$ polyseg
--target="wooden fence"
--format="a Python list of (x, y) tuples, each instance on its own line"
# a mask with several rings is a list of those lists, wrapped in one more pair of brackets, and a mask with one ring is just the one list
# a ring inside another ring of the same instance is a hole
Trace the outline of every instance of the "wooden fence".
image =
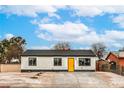
[(0, 64), (0, 72), (20, 72), (21, 70), (21, 64)]
[(100, 62), (102, 61), (96, 63), (96, 70), (99, 71), (112, 72), (117, 74), (122, 75), (124, 76), (124, 66), (116, 65), (116, 69), (114, 70), (110, 69), (111, 64), (110, 64), (106, 61), (104, 61)]
[(124, 66), (120, 66), (118, 65), (115, 73), (120, 74), (118, 75), (123, 75), (124, 77)]

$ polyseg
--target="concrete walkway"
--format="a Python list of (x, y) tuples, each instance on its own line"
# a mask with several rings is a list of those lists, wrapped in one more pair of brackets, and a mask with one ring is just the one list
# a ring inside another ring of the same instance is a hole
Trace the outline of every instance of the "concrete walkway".
[(105, 72), (69, 72), (42, 72), (41, 74), (37, 75), (36, 74), (38, 73), (18, 73), (12, 72), (14, 73), (0, 73), (0, 87), (22, 87), (20, 88), (26, 87), (26, 88), (30, 87), (34, 87), (39, 88), (39, 87), (48, 88), (48, 87), (53, 88), (108, 88), (115, 87), (113, 88), (120, 87), (124, 87), (124, 77), (113, 73)]

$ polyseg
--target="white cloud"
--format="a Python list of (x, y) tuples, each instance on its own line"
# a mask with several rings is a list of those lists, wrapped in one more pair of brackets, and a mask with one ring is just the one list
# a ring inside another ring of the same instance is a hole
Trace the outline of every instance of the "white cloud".
[(83, 30), (88, 31), (89, 30), (87, 26), (85, 24), (79, 23), (66, 22), (63, 24), (39, 24), (40, 29), (50, 30), (56, 32), (69, 33), (70, 33), (71, 30), (71, 33), (76, 34), (74, 33), (79, 33), (80, 35), (82, 29)]
[(78, 16), (91, 17), (93, 17), (98, 15), (107, 14), (105, 13), (114, 14), (123, 14), (124, 12), (124, 6), (40, 6), (36, 5), (38, 6), (24, 5), (19, 5), (21, 6), (17, 5), (19, 6), (13, 5), (15, 6), (1, 6), (0, 8), (0, 12), (5, 13), (7, 13), (9, 15), (13, 14), (21, 16), (24, 16), (37, 17), (39, 13), (49, 13), (47, 14), (51, 17), (53, 17), (53, 16), (59, 19), (60, 17), (57, 13), (58, 10), (61, 9), (66, 9), (66, 10), (68, 9), (73, 10), (74, 14)]
[(59, 7), (53, 6), (36, 6), (22, 5), (18, 6), (20, 5), (17, 6), (15, 5), (13, 6), (1, 6), (0, 11), (1, 13), (5, 13), (9, 15), (14, 14), (15, 15), (22, 16), (37, 17), (39, 13), (48, 13), (48, 15), (52, 16), (50, 17), (54, 16), (58, 18), (60, 18), (59, 15), (56, 14), (56, 13), (59, 8), (63, 8), (64, 6)]
[(98, 35), (101, 37), (99, 39), (107, 45), (107, 47), (109, 47), (114, 48), (112, 47), (118, 48), (122, 48), (120, 47), (124, 46), (124, 42), (123, 44), (124, 38), (124, 31), (111, 30), (109, 31), (104, 31), (106, 32), (101, 35)]
[(12, 38), (14, 35), (10, 33), (6, 33), (8, 34), (5, 34), (5, 38), (8, 39)]
[(81, 23), (74, 23), (70, 22), (66, 22), (63, 24), (38, 24), (39, 28), (39, 31), (37, 31), (37, 36), (42, 39), (44, 39), (50, 41), (67, 41), (81, 43), (81, 41), (83, 45), (85, 43), (87, 44), (91, 44), (97, 42), (99, 42), (99, 37), (98, 37), (96, 32), (94, 31), (90, 31), (90, 30), (85, 24)]
[(46, 46), (34, 46), (30, 47), (30, 49), (52, 49), (50, 47)]
[(111, 48), (114, 47), (119, 48), (123, 46), (124, 44), (123, 45), (124, 37), (124, 31), (112, 30), (105, 31), (101, 34), (95, 33), (97, 32), (88, 27), (84, 24), (82, 23), (78, 23), (66, 22), (63, 24), (38, 24), (39, 30), (38, 32), (37, 30), (37, 36), (42, 39), (50, 41), (68, 41), (72, 43), (75, 43), (84, 45), (88, 46), (94, 43), (98, 42), (102, 42), (106, 44), (107, 46), (107, 47)]
[(105, 35), (103, 35), (105, 38), (113, 40), (123, 40), (124, 38), (124, 31), (110, 30), (112, 31), (105, 31)]
[(80, 37), (86, 33), (89, 33), (94, 34), (88, 30), (90, 29), (84, 24), (80, 23), (65, 22), (64, 24), (41, 24), (37, 25), (39, 26), (39, 30), (41, 31), (37, 31), (38, 37), (43, 39), (52, 40), (58, 40), (56, 41), (63, 40), (68, 40), (70, 41), (74, 39), (77, 41), (82, 38)]
[(123, 13), (124, 15), (124, 6), (70, 6), (70, 8), (74, 11), (74, 15), (86, 17), (94, 17), (99, 15), (108, 14), (106, 13), (111, 14), (122, 14)]
[(120, 26), (118, 27), (124, 28), (124, 6), (70, 6), (70, 7), (73, 11), (73, 15), (77, 16), (81, 17), (79, 16), (88, 17), (93, 17), (102, 15), (107, 14), (112, 14), (110, 15), (117, 14), (117, 16), (112, 18), (112, 22), (117, 24)]
[(87, 47), (89, 46), (85, 47), (81, 47), (78, 49), (83, 49), (88, 50), (86, 49), (91, 49), (91, 47)]
[(48, 17), (45, 17), (40, 20), (39, 19), (35, 19), (31, 20), (31, 23), (34, 25), (42, 24), (43, 22), (43, 24), (50, 23), (52, 22), (52, 18)]
[(51, 17), (56, 17), (58, 19), (62, 18), (58, 15), (54, 13), (49, 13), (48, 16)]
[(99, 8), (95, 7), (91, 7), (79, 6), (72, 6), (71, 8), (73, 9), (74, 13), (74, 15), (82, 16), (87, 17), (94, 17), (94, 16), (102, 14), (102, 12)]
[(54, 44), (50, 44), (52, 45), (35, 45), (28, 48), (32, 49), (53, 49)]
[[(0, 12), (5, 13), (6, 13), (9, 15), (14, 14), (20, 16), (24, 16), (37, 17), (39, 13), (48, 13), (48, 17), (44, 17), (44, 18), (40, 20), (36, 19), (30, 22), (38, 26), (37, 36), (42, 39), (44, 39), (50, 41), (67, 41), (86, 45), (90, 45), (93, 43), (97, 42), (101, 42), (105, 43), (108, 47), (119, 47), (123, 46), (122, 40), (123, 42), (124, 40), (124, 31), (111, 30), (105, 31), (104, 30), (103, 34), (99, 34), (95, 31), (90, 28), (84, 24), (79, 22), (71, 23), (73, 22), (66, 22), (62, 24), (57, 24), (50, 22), (52, 21), (51, 17), (55, 17), (58, 19), (62, 18), (57, 13), (58, 9), (68, 8), (69, 9), (73, 10), (73, 14), (77, 16), (90, 17), (94, 17), (99, 15), (110, 14), (117, 14), (117, 16), (112, 19), (113, 22), (118, 24), (120, 27), (124, 27), (124, 7), (122, 6), (68, 6), (70, 7), (62, 6), (4, 6), (0, 7)], [(36, 48), (47, 48), (49, 47), (43, 46), (33, 46)], [(9, 34), (11, 35), (6, 35), (6, 37), (10, 37), (13, 35)]]
[(112, 19), (114, 23), (117, 23), (120, 27), (124, 28), (124, 13), (123, 15), (121, 14), (122, 15), (117, 16)]

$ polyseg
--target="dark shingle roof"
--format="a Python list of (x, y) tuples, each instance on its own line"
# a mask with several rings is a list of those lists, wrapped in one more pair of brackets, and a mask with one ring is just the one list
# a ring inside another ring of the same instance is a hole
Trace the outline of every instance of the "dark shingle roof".
[(92, 50), (27, 50), (21, 55), (24, 56), (85, 56), (96, 57), (96, 56), (93, 52)]

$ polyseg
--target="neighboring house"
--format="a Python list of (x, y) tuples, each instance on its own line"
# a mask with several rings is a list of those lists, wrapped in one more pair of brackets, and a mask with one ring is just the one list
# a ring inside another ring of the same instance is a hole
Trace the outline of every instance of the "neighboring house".
[(113, 53), (115, 52), (110, 52), (106, 58), (106, 59), (111, 65), (111, 67), (110, 67), (112, 70), (116, 70), (117, 66), (124, 66), (124, 51), (120, 51), (117, 53), (118, 52)]
[(118, 54), (116, 54), (112, 52), (111, 52), (107, 55), (106, 60), (109, 62), (113, 62), (111, 61), (118, 62)]
[(21, 69), (22, 73), (24, 71), (72, 71), (70, 72), (77, 71), (84, 71), (82, 70), (88, 71), (86, 70), (95, 71), (96, 69), (96, 62), (97, 58), (95, 54), (94, 54), (92, 50), (28, 50), (24, 52), (21, 56)]

